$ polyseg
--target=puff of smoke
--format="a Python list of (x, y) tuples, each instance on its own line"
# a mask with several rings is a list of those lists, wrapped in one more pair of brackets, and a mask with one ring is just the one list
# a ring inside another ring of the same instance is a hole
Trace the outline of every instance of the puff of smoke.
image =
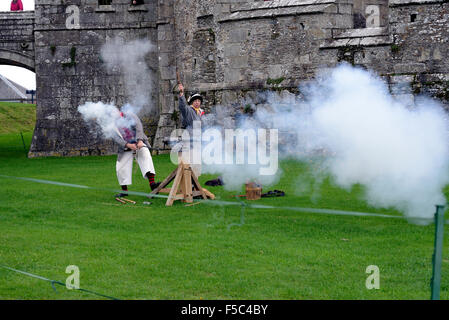
[[(242, 129), (275, 128), (281, 131), (279, 144), (283, 146), (280, 150), (279, 158), (293, 157), (301, 161), (314, 159), (320, 163), (320, 171), (312, 173), (312, 180), (322, 181), (326, 173), (331, 174), (335, 183), (344, 188), (348, 189), (357, 184), (363, 185), (367, 202), (376, 207), (393, 207), (403, 212), (409, 218), (431, 218), (434, 211), (434, 205), (447, 202), (441, 190), (449, 181), (449, 125), (447, 115), (442, 107), (436, 101), (424, 98), (416, 99), (414, 107), (409, 109), (410, 101), (404, 102), (390, 95), (387, 85), (378, 77), (372, 73), (346, 65), (342, 65), (318, 76), (316, 80), (300, 88), (306, 99), (302, 99), (289, 95), (283, 97), (273, 93), (264, 93), (260, 100), (266, 100), (265, 104), (250, 117), (243, 116), (236, 126)], [(233, 165), (217, 165), (206, 168), (206, 172), (221, 173), (224, 181), (230, 184), (229, 188), (234, 189), (240, 187), (247, 180), (256, 180), (262, 177), (258, 174), (257, 167)], [(268, 177), (273, 181), (277, 181), (280, 171), (275, 177)], [(217, 118), (224, 117), (218, 113)], [(304, 188), (304, 184), (298, 186)]]
[[(407, 218), (417, 223), (424, 223), (419, 218), (431, 219), (437, 204), (444, 204), (446, 200), (442, 192), (443, 187), (449, 183), (449, 124), (447, 114), (438, 102), (424, 97), (415, 100), (414, 108), (410, 108), (410, 101), (405, 102), (393, 97), (384, 81), (373, 73), (344, 64), (319, 75), (316, 80), (300, 87), (304, 99), (291, 95), (283, 96), (273, 93), (263, 93), (257, 99), (267, 102), (251, 116), (242, 116), (240, 121), (229, 121), (229, 115), (218, 107), (215, 121), (207, 121), (222, 133), (226, 123), (240, 129), (274, 128), (279, 130), (279, 158), (293, 158), (302, 161), (313, 161), (319, 163), (319, 171), (311, 173), (310, 181), (323, 181), (329, 173), (336, 184), (349, 190), (356, 184), (364, 185), (364, 196), (368, 203), (374, 207), (395, 208), (404, 213)], [(203, 167), (204, 172), (221, 174), (228, 189), (239, 189), (245, 181), (262, 179), (257, 165), (225, 165), (215, 164)], [(281, 171), (275, 175), (266, 177), (262, 184), (270, 184), (278, 181)], [(303, 189), (308, 185), (317, 191), (317, 186), (311, 183), (297, 185)]]
[(117, 37), (106, 42), (101, 49), (101, 55), (102, 59), (106, 64), (108, 70), (115, 72), (121, 72), (124, 78), (124, 83), (128, 100), (134, 108), (133, 113), (138, 114), (144, 106), (148, 106), (154, 86), (152, 73), (147, 64), (146, 59), (147, 54), (156, 48), (148, 41), (139, 39), (126, 42), (121, 38)]
[[(414, 109), (410, 109), (389, 94), (387, 85), (380, 79), (374, 75), (362, 70), (343, 65), (332, 71), (330, 75), (310, 88), (312, 95), (311, 103), (313, 111), (311, 122), (319, 133), (318, 144), (332, 152), (327, 159), (328, 168), (338, 185), (348, 188), (357, 183), (364, 185), (366, 190), (366, 199), (371, 205), (381, 207), (394, 207), (402, 211), (410, 218), (431, 218), (436, 204), (446, 203), (441, 189), (449, 182), (449, 141), (447, 116), (442, 107), (430, 99), (418, 99)], [(322, 92), (328, 93), (323, 98)]]
[(387, 86), (380, 78), (366, 71), (342, 65), (318, 77), (316, 81), (301, 88), (306, 100), (285, 100), (276, 95), (268, 95), (268, 103), (271, 107), (257, 110), (252, 119), (253, 126), (268, 126), (290, 133), (280, 138), (280, 144), (290, 146), (280, 150), (280, 157), (292, 156), (300, 160), (306, 160), (319, 154), (323, 157), (323, 165), (326, 171), (331, 174), (337, 185), (349, 189), (356, 184), (362, 184), (365, 188), (365, 197), (369, 204), (378, 207), (393, 207), (405, 213), (408, 218), (431, 218), (436, 204), (446, 203), (441, 189), (449, 182), (449, 136), (447, 115), (439, 104), (433, 100), (422, 98), (416, 100), (415, 107), (411, 109), (390, 95)]
[[(266, 187), (276, 183), (280, 177), (280, 170), (277, 163), (277, 133), (273, 136), (271, 131), (260, 131), (257, 129), (270, 129), (255, 126), (248, 121), (243, 123), (237, 122), (230, 115), (229, 108), (224, 108), (221, 106), (214, 107), (213, 119), (206, 118), (203, 123), (206, 127), (205, 132), (215, 132), (215, 134), (210, 136), (203, 133), (203, 143), (202, 148), (203, 166), (202, 171), (206, 173), (216, 174), (220, 174), (224, 183), (224, 188), (228, 190), (240, 190), (243, 184), (250, 182), (256, 182)], [(211, 156), (207, 151), (212, 150), (219, 153), (217, 162), (205, 161), (205, 158), (218, 157), (215, 155)]]
[[(121, 141), (121, 137), (117, 127), (124, 127), (131, 128), (134, 124), (133, 118), (121, 117), (119, 109), (115, 106), (111, 104), (107, 104), (100, 102), (88, 102), (78, 107), (78, 110), (82, 116), (83, 120), (87, 123), (95, 123), (100, 128), (102, 136), (106, 139), (112, 139), (120, 143)], [(133, 108), (129, 105), (122, 106), (122, 111), (127, 112), (132, 111)]]

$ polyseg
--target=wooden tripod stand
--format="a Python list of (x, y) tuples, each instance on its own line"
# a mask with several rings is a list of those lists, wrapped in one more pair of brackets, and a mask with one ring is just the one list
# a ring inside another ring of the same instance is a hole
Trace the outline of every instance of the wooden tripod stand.
[[(170, 193), (165, 206), (172, 206), (175, 200), (182, 200), (188, 203), (192, 203), (195, 196), (202, 196), (203, 200), (208, 198), (215, 199), (214, 195), (206, 189), (202, 188), (197, 178), (190, 165), (185, 163), (181, 160), (180, 160), (177, 168), (171, 172), (157, 188), (150, 193), (153, 194), (157, 194), (160, 192)], [(165, 188), (173, 179), (174, 181), (171, 188)]]

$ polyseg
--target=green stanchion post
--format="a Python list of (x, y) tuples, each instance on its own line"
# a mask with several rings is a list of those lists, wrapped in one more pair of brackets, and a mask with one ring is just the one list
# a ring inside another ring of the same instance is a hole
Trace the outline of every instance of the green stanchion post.
[(445, 206), (437, 205), (435, 215), (435, 240), (434, 244), (433, 265), (433, 273), (431, 283), (431, 300), (439, 300), (440, 298), (441, 273), (442, 261), (443, 242), (444, 230), (444, 216)]
[(28, 157), (28, 152), (26, 148), (24, 139), (23, 134), (24, 133), (20, 132), (22, 141), (25, 154), (26, 157)]

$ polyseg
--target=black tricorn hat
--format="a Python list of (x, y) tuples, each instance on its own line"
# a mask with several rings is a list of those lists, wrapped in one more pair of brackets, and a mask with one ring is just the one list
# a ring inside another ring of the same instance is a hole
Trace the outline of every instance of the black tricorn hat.
[(193, 94), (193, 95), (189, 97), (188, 102), (189, 105), (193, 103), (194, 100), (199, 99), (200, 99), (201, 103), (203, 103), (203, 97), (198, 93), (197, 93)]

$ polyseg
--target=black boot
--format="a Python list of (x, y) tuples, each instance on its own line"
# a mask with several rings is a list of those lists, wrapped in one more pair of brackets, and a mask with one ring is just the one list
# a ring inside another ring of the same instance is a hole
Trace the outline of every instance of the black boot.
[(128, 193), (120, 193), (116, 195), (114, 196), (116, 197), (127, 197), (128, 195)]
[(128, 192), (128, 188), (127, 185), (121, 185), (121, 188), (123, 192), (122, 192), (118, 194), (114, 196), (116, 197), (127, 197), (128, 195), (127, 190)]
[(152, 191), (156, 189), (161, 183), (162, 182), (156, 182), (158, 183), (154, 183), (150, 184), (150, 187)]

